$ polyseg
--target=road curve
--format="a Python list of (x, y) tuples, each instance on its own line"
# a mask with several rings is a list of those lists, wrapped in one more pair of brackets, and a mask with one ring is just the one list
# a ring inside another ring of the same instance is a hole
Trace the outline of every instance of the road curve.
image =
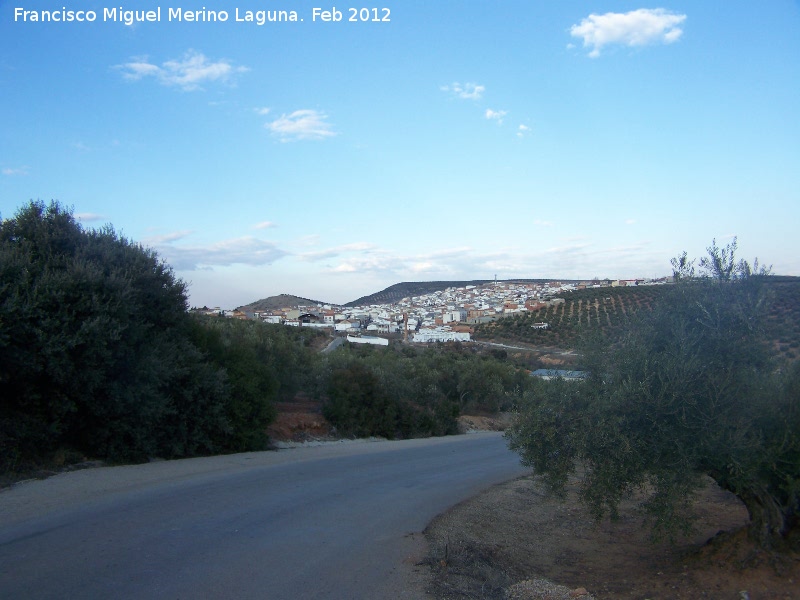
[(63, 474), (43, 481), (27, 482), (0, 493), (0, 598), (162, 599), (245, 598), (272, 599), (423, 598), (421, 580), (413, 578), (409, 555), (420, 552), (419, 533), (435, 515), (484, 488), (524, 473), (517, 456), (508, 450), (500, 434), (486, 433), (433, 439), (337, 445), (89, 470)]

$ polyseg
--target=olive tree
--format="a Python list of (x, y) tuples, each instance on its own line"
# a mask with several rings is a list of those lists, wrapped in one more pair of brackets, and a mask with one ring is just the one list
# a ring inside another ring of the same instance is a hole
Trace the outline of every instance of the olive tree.
[[(111, 460), (143, 460), (151, 456), (174, 457), (241, 449), (242, 443), (260, 439), (259, 432), (271, 414), (259, 409), (269, 390), (257, 389), (252, 398), (231, 397), (238, 380), (195, 343), (187, 310), (186, 285), (156, 253), (117, 234), (111, 226), (85, 230), (69, 210), (58, 203), (32, 202), (0, 223), (0, 469), (13, 469), (21, 461), (44, 459), (50, 452), (65, 448)], [(254, 411), (241, 404), (259, 402)]]
[(782, 548), (797, 526), (800, 491), (800, 367), (773, 363), (761, 324), (769, 297), (769, 269), (735, 260), (735, 242), (720, 250), (714, 242), (700, 265), (699, 277), (685, 255), (672, 262), (683, 274), (650, 313), (637, 315), (619, 340), (586, 340), (583, 356), (591, 375), (583, 383), (557, 382), (528, 395), (507, 435), (512, 448), (556, 491), (563, 490), (569, 475), (582, 473), (581, 497), (597, 518), (617, 515), (619, 501), (636, 493), (644, 494), (643, 506), (657, 534), (671, 535), (691, 525), (689, 502), (708, 476), (741, 499), (750, 514), (749, 534), (764, 547)]

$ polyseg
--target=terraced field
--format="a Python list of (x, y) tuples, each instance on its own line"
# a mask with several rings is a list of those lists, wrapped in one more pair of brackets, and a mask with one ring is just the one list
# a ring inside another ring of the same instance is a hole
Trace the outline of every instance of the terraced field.
[[(569, 349), (574, 347), (580, 334), (588, 328), (599, 328), (604, 332), (613, 336), (638, 311), (651, 309), (667, 286), (636, 286), (638, 287), (600, 288), (576, 291), (563, 295), (564, 302), (547, 306), (538, 310), (519, 314), (476, 326), (474, 339), (499, 342), (520, 342), (533, 345)], [(800, 278), (777, 277), (770, 284), (771, 301), (766, 321), (767, 329), (777, 355), (792, 360), (800, 358)], [(543, 322), (548, 324), (548, 329), (533, 329), (532, 324)]]

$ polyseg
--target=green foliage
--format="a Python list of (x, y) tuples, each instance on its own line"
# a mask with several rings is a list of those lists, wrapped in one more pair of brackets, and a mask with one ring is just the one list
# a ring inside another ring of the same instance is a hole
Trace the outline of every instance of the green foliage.
[(277, 395), (279, 382), (273, 366), (269, 364), (271, 340), (263, 326), (259, 323), (210, 317), (194, 317), (193, 340), (213, 363), (225, 369), (229, 391), (229, 399), (225, 406), (225, 415), (228, 425), (223, 446), (233, 450), (262, 449), (267, 442), (265, 428), (275, 417), (274, 401)]
[(481, 355), (458, 345), (452, 347), (419, 349), (408, 347), (380, 348), (348, 345), (319, 359), (316, 369), (316, 395), (325, 399), (324, 414), (343, 435), (353, 436), (374, 435), (392, 438), (404, 438), (457, 433), (456, 417), (460, 414), (489, 414), (508, 409), (515, 403), (530, 378), (523, 372), (492, 355)]
[[(572, 292), (564, 295), (565, 303), (518, 314), (475, 326), (475, 339), (520, 342), (534, 346), (577, 349), (584, 334), (591, 330), (599, 330), (613, 341), (621, 336), (628, 326), (628, 321), (640, 311), (649, 311), (658, 304), (662, 295), (669, 292), (670, 285), (641, 285), (643, 286), (592, 288)], [(800, 354), (792, 344), (800, 343), (800, 278), (771, 276), (762, 281), (772, 301), (763, 307), (765, 314), (759, 317), (767, 319), (767, 335), (776, 345), (775, 349), (783, 358), (794, 359), (800, 358)], [(695, 271), (694, 262), (683, 256), (673, 260), (673, 266), (679, 281), (687, 282), (698, 279), (715, 280), (715, 276), (701, 266)], [(757, 260), (751, 265), (745, 261), (738, 261), (731, 280), (739, 281), (750, 276), (764, 276), (770, 269), (758, 265)], [(531, 324), (544, 321), (550, 324), (549, 330), (533, 329)], [(676, 272), (684, 268), (683, 275)]]
[(155, 253), (118, 235), (111, 226), (85, 231), (68, 210), (55, 203), (32, 202), (0, 225), (0, 455), (5, 469), (22, 460), (36, 460), (59, 448), (71, 448), (93, 456), (115, 460), (143, 460), (151, 456), (174, 457), (264, 447), (263, 428), (273, 416), (271, 404), (281, 379), (273, 374), (278, 364), (261, 364), (269, 349), (265, 339), (233, 327), (230, 332), (203, 331), (187, 314), (185, 285)]
[(698, 280), (689, 279), (669, 288), (652, 311), (639, 314), (613, 346), (598, 340), (586, 343), (584, 359), (592, 375), (585, 383), (554, 382), (529, 393), (522, 404), (516, 423), (507, 434), (511, 445), (554, 489), (562, 489), (568, 475), (583, 468), (582, 498), (596, 516), (615, 515), (620, 500), (634, 492), (647, 492), (643, 507), (652, 520), (655, 534), (670, 535), (689, 527), (687, 507), (704, 474), (742, 499), (750, 513), (752, 535), (764, 545), (779, 545), (797, 527), (800, 471), (800, 400), (797, 365), (780, 367), (772, 360), (761, 321), (770, 295), (766, 277), (753, 275), (754, 269), (741, 268), (737, 277), (729, 277), (727, 265), (734, 264), (734, 248), (729, 246), (718, 266), (721, 274)]
[(392, 401), (387, 390), (381, 386), (377, 376), (360, 363), (354, 363), (347, 368), (335, 370), (331, 376), (328, 389), (328, 400), (324, 407), (324, 414), (327, 419), (336, 425), (342, 435), (355, 437), (378, 436), (393, 439), (400, 430), (399, 414), (400, 405)]

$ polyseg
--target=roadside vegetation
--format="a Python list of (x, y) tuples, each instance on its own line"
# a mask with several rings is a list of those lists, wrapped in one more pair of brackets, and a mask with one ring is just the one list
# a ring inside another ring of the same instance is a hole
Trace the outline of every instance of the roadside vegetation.
[(339, 434), (348, 437), (378, 436), (390, 438), (404, 438), (457, 433), (457, 417), (462, 414), (487, 415), (510, 410), (530, 383), (528, 374), (505, 359), (505, 353), (480, 353), (473, 348), (457, 344), (428, 348), (418, 348), (406, 346), (377, 347), (349, 345), (319, 358), (314, 375), (316, 396), (323, 401), (323, 414), (336, 428)]
[(554, 491), (582, 468), (585, 474), (581, 496), (597, 517), (616, 514), (618, 503), (631, 494), (649, 493), (643, 505), (657, 534), (670, 536), (691, 526), (685, 509), (705, 475), (738, 496), (749, 510), (751, 535), (767, 548), (796, 543), (800, 490), (800, 369), (797, 357), (799, 286), (795, 279), (771, 277), (765, 269), (735, 259), (736, 245), (712, 247), (697, 266), (684, 255), (673, 261), (676, 286), (578, 292), (550, 312), (506, 319), (493, 329), (549, 336), (526, 322), (549, 319), (553, 330), (567, 332), (551, 341), (581, 349), (580, 363), (570, 365), (591, 372), (586, 382), (539, 381), (527, 373), (542, 356), (456, 343), (422, 347), (397, 344), (387, 348), (346, 344), (330, 354), (317, 352), (327, 335), (318, 331), (189, 314), (185, 285), (154, 252), (120, 235), (110, 226), (87, 230), (59, 203), (32, 202), (0, 224), (0, 468), (4, 474), (89, 459), (124, 462), (267, 449), (266, 429), (276, 416), (275, 404), (313, 397), (339, 436), (402, 438), (455, 434), (459, 415), (490, 415), (515, 409), (519, 415), (508, 435), (511, 444)]
[(520, 398), (528, 378), (500, 351), (484, 354), (458, 344), (427, 349), (349, 347), (325, 354), (317, 352), (327, 335), (321, 331), (190, 314), (185, 284), (157, 254), (117, 233), (110, 225), (96, 229), (83, 228), (69, 209), (57, 203), (30, 202), (0, 224), (0, 472), (7, 474), (57, 467), (89, 458), (113, 462), (129, 462), (267, 449), (266, 429), (276, 416), (275, 404), (291, 402), (299, 394), (321, 401), (325, 415), (341, 436), (416, 437), (457, 433), (456, 418), (461, 414), (492, 414), (509, 408)]
[(0, 224), (0, 468), (4, 472), (29, 470), (41, 465), (53, 466), (87, 457), (117, 462), (180, 457), (266, 448), (265, 428), (274, 416), (273, 401), (292, 395), (311, 357), (305, 346), (314, 334), (258, 324), (194, 318), (188, 314), (186, 286), (155, 253), (120, 235), (110, 226), (85, 230), (66, 207), (34, 201)]
[(800, 515), (800, 364), (777, 352), (771, 320), (776, 289), (767, 270), (735, 258), (736, 241), (722, 249), (713, 242), (697, 266), (684, 255), (672, 261), (677, 284), (664, 289), (649, 311), (638, 311), (618, 333), (595, 329), (584, 338), (582, 350), (590, 378), (580, 383), (555, 380), (526, 392), (517, 419), (507, 435), (511, 445), (551, 490), (562, 492), (571, 476), (581, 474), (580, 498), (597, 518), (616, 517), (622, 500), (643, 494), (642, 508), (656, 536), (669, 537), (691, 530), (691, 502), (707, 476), (739, 498), (748, 509), (750, 538), (763, 548), (782, 550), (799, 547), (798, 522)]

